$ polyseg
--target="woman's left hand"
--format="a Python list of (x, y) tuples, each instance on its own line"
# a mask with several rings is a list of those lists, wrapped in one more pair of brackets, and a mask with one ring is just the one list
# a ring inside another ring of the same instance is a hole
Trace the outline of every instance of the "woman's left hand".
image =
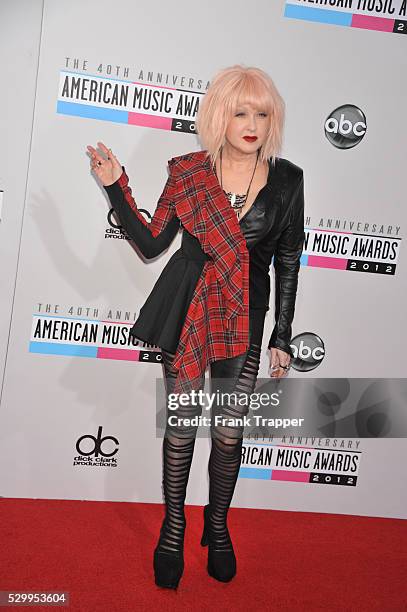
[(272, 369), (271, 377), (276, 377), (280, 378), (288, 374), (289, 369), (290, 365), (291, 357), (288, 353), (276, 348), (271, 348), (270, 365), (271, 371)]

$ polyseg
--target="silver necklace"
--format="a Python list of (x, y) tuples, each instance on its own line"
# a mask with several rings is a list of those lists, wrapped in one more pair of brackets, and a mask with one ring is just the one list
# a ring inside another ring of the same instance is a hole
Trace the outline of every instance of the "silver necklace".
[[(226, 192), (224, 189), (224, 192), (230, 203), (232, 208), (236, 211), (238, 220), (240, 218), (240, 214), (242, 209), (244, 205), (247, 200), (248, 195), (251, 185), (257, 166), (259, 156), (260, 148), (257, 151), (256, 163), (253, 172), (246, 194), (239, 194), (231, 192)], [(223, 190), (222, 175), (222, 147), (220, 153), (220, 172), (221, 186)]]

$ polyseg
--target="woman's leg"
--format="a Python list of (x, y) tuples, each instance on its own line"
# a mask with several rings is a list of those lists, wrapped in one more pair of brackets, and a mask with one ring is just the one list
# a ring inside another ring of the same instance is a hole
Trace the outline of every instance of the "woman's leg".
[[(217, 579), (226, 580), (232, 578), (236, 570), (232, 544), (227, 526), (227, 516), (235, 488), (240, 467), (244, 426), (237, 421), (249, 413), (249, 402), (220, 401), (214, 403), (211, 430), (212, 444), (208, 467), (209, 475), (209, 507), (207, 511), (211, 534), (212, 551), (231, 552), (229, 568), (224, 566)], [(230, 359), (219, 360), (211, 364), (212, 393), (235, 393), (241, 398), (249, 398), (255, 387), (259, 368), (264, 321), (264, 313), (250, 312), (249, 347), (246, 353)], [(215, 421), (217, 415), (219, 420)]]
[[(189, 474), (194, 450), (197, 427), (172, 426), (168, 426), (168, 416), (174, 416), (178, 418), (187, 417), (189, 418), (201, 414), (202, 406), (181, 406), (170, 412), (167, 405), (167, 422), (163, 442), (163, 490), (166, 506), (166, 513), (158, 547), (161, 552), (175, 553), (181, 551), (183, 547), (185, 524), (184, 505)], [(162, 350), (162, 354), (167, 397), (173, 390), (177, 373), (172, 364), (176, 353)]]

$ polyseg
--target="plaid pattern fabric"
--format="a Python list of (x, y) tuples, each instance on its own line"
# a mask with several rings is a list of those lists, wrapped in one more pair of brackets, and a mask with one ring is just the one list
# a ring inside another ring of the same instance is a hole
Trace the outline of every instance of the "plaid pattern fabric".
[(142, 223), (148, 227), (155, 238), (176, 214), (183, 227), (198, 239), (202, 249), (210, 258), (205, 264), (188, 309), (175, 356), (174, 365), (178, 372), (174, 392), (188, 392), (192, 389), (198, 389), (202, 382), (207, 365), (213, 361), (236, 356), (246, 351), (248, 347), (249, 321), (249, 253), (236, 216), (219, 183), (205, 151), (199, 151), (172, 158), (169, 162), (170, 173), (150, 224), (138, 210), (130, 189), (125, 171), (118, 180), (126, 200)]

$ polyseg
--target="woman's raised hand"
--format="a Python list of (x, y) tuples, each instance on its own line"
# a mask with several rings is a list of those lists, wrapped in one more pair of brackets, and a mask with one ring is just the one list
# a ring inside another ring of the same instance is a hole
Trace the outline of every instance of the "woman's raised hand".
[(88, 145), (87, 148), (91, 158), (91, 166), (92, 170), (100, 181), (104, 187), (115, 183), (123, 172), (122, 167), (120, 163), (110, 149), (109, 149), (101, 142), (96, 143), (103, 154), (102, 156), (94, 147)]

